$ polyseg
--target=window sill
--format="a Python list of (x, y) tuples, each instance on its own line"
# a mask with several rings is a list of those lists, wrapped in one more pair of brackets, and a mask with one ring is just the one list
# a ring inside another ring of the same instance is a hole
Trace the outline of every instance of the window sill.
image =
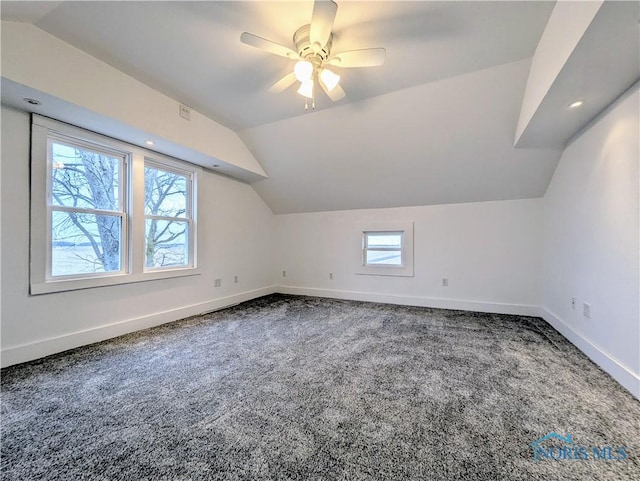
[(180, 269), (148, 272), (140, 274), (107, 276), (81, 279), (57, 280), (41, 282), (31, 283), (30, 288), (30, 295), (36, 295), (79, 290), (86, 289), (135, 283), (157, 280), (201, 275), (201, 269), (197, 268), (188, 268), (186, 269)]
[(387, 266), (363, 266), (354, 273), (357, 275), (383, 276), (400, 277), (414, 277), (414, 273), (412, 268), (407, 267)]

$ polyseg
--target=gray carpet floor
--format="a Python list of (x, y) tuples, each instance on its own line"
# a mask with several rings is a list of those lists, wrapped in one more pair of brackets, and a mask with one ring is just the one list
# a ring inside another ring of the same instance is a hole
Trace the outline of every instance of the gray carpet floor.
[[(214, 313), (187, 319), (2, 370), (2, 480), (403, 480), (640, 480), (640, 403), (541, 319), (280, 295), (272, 295)], [(532, 442), (548, 433), (571, 434), (574, 447), (624, 447), (626, 459), (534, 459)]]

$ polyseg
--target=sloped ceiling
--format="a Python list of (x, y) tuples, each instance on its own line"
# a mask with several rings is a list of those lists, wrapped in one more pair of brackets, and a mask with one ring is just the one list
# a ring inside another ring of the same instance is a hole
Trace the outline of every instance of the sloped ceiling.
[[(640, 2), (593, 1), (589, 2), (563, 2), (554, 10), (535, 55), (516, 133), (516, 147), (563, 147), (567, 141), (640, 78), (640, 43), (639, 38)], [(566, 30), (569, 21), (576, 33), (573, 40)], [(580, 108), (574, 110), (568, 106), (579, 100), (583, 102)], [(553, 59), (561, 58), (567, 56), (553, 66)], [(538, 95), (542, 94), (538, 101), (534, 100), (536, 90)], [(550, 80), (548, 84), (540, 79), (545, 76)]]
[(239, 134), (269, 173), (270, 178), (256, 182), (254, 187), (276, 213), (437, 204), (538, 197), (543, 194), (559, 159), (560, 151), (541, 149), (513, 149), (513, 134), (529, 69), (529, 58), (520, 61), (406, 89), (306, 116), (289, 119), (243, 131)]
[[(53, 8), (46, 8), (47, 2), (2, 2), (2, 19), (30, 19), (34, 25), (104, 61), (165, 94), (236, 130), (304, 114), (303, 101), (293, 87), (279, 95), (267, 95), (268, 87), (293, 69), (293, 61), (266, 53), (241, 43), (240, 34), (248, 31), (293, 48), (292, 36), (296, 29), (310, 21), (314, 1), (288, 1), (245, 2), (206, 1), (141, 2), (137, 1), (53, 2)], [(387, 63), (379, 68), (341, 70), (347, 97), (340, 105), (415, 85), (532, 56), (553, 5), (549, 2), (405, 2), (401, 1), (361, 2), (340, 1), (335, 24), (333, 52), (370, 47), (386, 47)], [(325, 96), (319, 96), (317, 111), (335, 106)]]
[(290, 61), (246, 46), (239, 41), (240, 33), (247, 31), (290, 46), (293, 31), (310, 20), (313, 2), (33, 2), (2, 2), (2, 20), (25, 21), (83, 50), (182, 103), (239, 132), (270, 178), (253, 185), (275, 213), (447, 203), (534, 197), (542, 196), (560, 155), (560, 150), (513, 149), (513, 139), (530, 61), (553, 7), (553, 2), (356, 2), (340, 1), (334, 31), (334, 51), (381, 46), (387, 48), (387, 62), (380, 68), (341, 70), (347, 98), (335, 104), (320, 96), (315, 112), (304, 112), (302, 99), (292, 88), (279, 95), (267, 94), (266, 88), (293, 68)]

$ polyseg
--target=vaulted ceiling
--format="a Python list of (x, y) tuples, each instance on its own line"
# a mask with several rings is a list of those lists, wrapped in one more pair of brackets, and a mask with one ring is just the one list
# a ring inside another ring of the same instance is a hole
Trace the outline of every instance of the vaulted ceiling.
[[(293, 48), (293, 32), (311, 20), (313, 1), (271, 2), (135, 2), (68, 2), (52, 2), (51, 9), (45, 9), (40, 2), (3, 3), (3, 18), (10, 17), (11, 8), (16, 10), (15, 17), (28, 19), (39, 28), (66, 41), (177, 100), (236, 130), (305, 114), (303, 100), (292, 88), (279, 95), (267, 95), (267, 88), (293, 68), (293, 61), (264, 52), (240, 43), (241, 32), (248, 31)], [(420, 84), (532, 56), (553, 4), (546, 2), (340, 2), (334, 28), (333, 52), (383, 46), (388, 52), (384, 67), (343, 71), (343, 85), (348, 95), (341, 105)], [(324, 96), (318, 99), (316, 111), (335, 106)]]
[(386, 48), (386, 63), (380, 67), (339, 70), (347, 97), (336, 104), (320, 94), (314, 111), (304, 112), (304, 100), (293, 87), (280, 94), (266, 93), (269, 86), (292, 69), (293, 61), (269, 54), (239, 42), (243, 30), (291, 47), (294, 30), (310, 21), (314, 2), (2, 2), (2, 20), (27, 22), (83, 50), (157, 90), (238, 132), (270, 178), (252, 184), (274, 212), (279, 213), (540, 197), (544, 192), (560, 155), (559, 148), (517, 149), (512, 145), (532, 56), (555, 4), (551, 2), (428, 2), (338, 2), (333, 51), (378, 47)]

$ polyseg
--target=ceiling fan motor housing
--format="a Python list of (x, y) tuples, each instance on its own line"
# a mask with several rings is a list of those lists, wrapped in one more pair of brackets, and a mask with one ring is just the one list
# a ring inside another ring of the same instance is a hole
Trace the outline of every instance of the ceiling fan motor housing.
[(329, 57), (332, 45), (333, 33), (330, 34), (326, 44), (321, 47), (312, 44), (310, 40), (310, 23), (299, 28), (294, 34), (293, 39), (297, 52), (303, 60), (307, 60), (315, 64), (327, 61)]

